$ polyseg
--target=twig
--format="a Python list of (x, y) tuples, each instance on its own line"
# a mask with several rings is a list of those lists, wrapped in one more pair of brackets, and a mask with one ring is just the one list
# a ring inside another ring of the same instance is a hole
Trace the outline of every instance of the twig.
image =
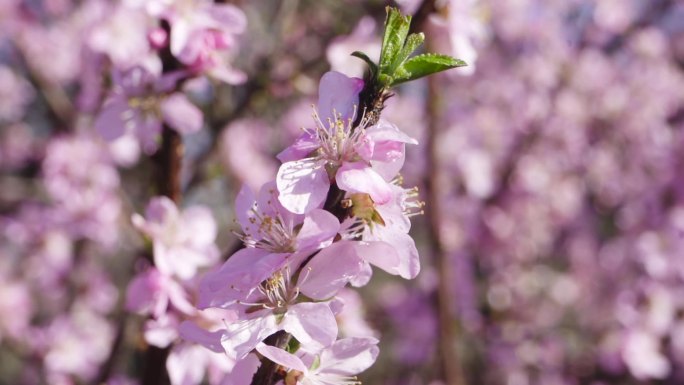
[(426, 199), (428, 203), (425, 210), (429, 228), (430, 246), (435, 259), (435, 267), (439, 276), (436, 296), (439, 330), (438, 345), (440, 369), (445, 385), (462, 385), (466, 384), (456, 345), (460, 333), (457, 321), (453, 316), (451, 305), (454, 299), (449, 284), (452, 280), (451, 267), (444, 251), (442, 238), (440, 232), (440, 217), (441, 210), (439, 184), (440, 171), (437, 150), (439, 136), (437, 120), (438, 112), (438, 95), (435, 77), (429, 77), (428, 82), (428, 119), (426, 145), (426, 167), (428, 174), (424, 181), (426, 192)]
[(58, 123), (54, 128), (59, 131), (68, 131), (73, 122), (75, 115), (75, 110), (70, 100), (69, 96), (62, 87), (47, 79), (38, 71), (35, 70), (29, 61), (26, 53), (20, 42), (15, 41), (14, 48), (22, 65), (26, 70), (27, 78), (34, 88), (38, 90), (48, 109), (48, 113), (52, 116), (54, 121)]
[[(181, 172), (184, 149), (181, 135), (164, 123), (162, 134), (162, 146), (155, 156), (155, 160), (158, 166), (158, 178), (157, 183), (158, 193), (171, 199), (176, 205), (180, 204), (182, 199), (181, 180)], [(145, 362), (141, 381), (141, 385), (164, 385), (170, 383), (165, 365), (171, 347), (163, 348), (149, 346), (145, 355)], [(162, 60), (164, 73), (173, 72), (183, 67), (171, 53), (168, 46), (159, 53)], [(162, 22), (162, 26), (169, 34), (170, 28), (167, 22)], [(186, 79), (179, 79), (176, 84), (177, 90)]]

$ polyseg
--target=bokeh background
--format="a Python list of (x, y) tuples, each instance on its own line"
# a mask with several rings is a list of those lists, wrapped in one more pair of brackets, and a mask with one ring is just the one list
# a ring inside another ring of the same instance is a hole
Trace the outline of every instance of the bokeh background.
[[(356, 77), (363, 74), (362, 62), (348, 55), (357, 49), (377, 58), (386, 4), (415, 15), (413, 29), (426, 32), (428, 49), (465, 59), (470, 65), (400, 87), (388, 101), (384, 116), (421, 142), (409, 148), (403, 174), (406, 186), (418, 186), (426, 213), (413, 217), (413, 231), (424, 268), (413, 282), (378, 273), (372, 285), (345, 295), (348, 306), (358, 306), (358, 318), (340, 319), (343, 328), (380, 337), (380, 360), (360, 378), (368, 384), (527, 385), (684, 384), (684, 3), (674, 0), (472, 0), (428, 1), (254, 0), (232, 2), (246, 13), (248, 25), (231, 54), (231, 66), (245, 73), (246, 82), (232, 86), (206, 77), (185, 83), (183, 90), (205, 115), (202, 131), (182, 138), (186, 148), (182, 171), (183, 203), (208, 205), (219, 223), (218, 245), (224, 253), (238, 246), (231, 205), (242, 182), (256, 188), (273, 177), (279, 164), (275, 157), (309, 122), (320, 76), (330, 68)], [(92, 128), (112, 83), (110, 73), (119, 58), (133, 55), (147, 25), (138, 1), (70, 0), (3, 0), (0, 5), (0, 362), (0, 384), (137, 384), (146, 347), (141, 335), (142, 319), (123, 310), (125, 290), (147, 245), (129, 221), (155, 193), (156, 160), (129, 137), (107, 144)]]

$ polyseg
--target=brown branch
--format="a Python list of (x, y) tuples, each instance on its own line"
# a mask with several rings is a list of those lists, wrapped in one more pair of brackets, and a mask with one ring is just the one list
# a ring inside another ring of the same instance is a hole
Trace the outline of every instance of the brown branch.
[[(278, 371), (279, 365), (266, 358), (261, 358), (261, 364), (257, 371), (253, 376), (251, 384), (254, 385), (269, 385), (277, 383), (279, 381), (284, 379), (283, 375)], [(275, 346), (282, 349), (285, 349), (289, 343), (292, 337), (290, 334), (283, 331), (279, 331), (265, 339), (264, 343), (271, 346)]]
[(457, 320), (453, 317), (451, 304), (454, 300), (452, 291), (448, 285), (453, 281), (451, 267), (443, 247), (443, 240), (440, 233), (441, 194), (439, 190), (440, 171), (437, 151), (439, 136), (437, 117), (439, 113), (437, 85), (437, 78), (431, 76), (428, 80), (428, 125), (426, 141), (426, 167), (428, 173), (424, 181), (426, 192), (427, 205), (425, 211), (429, 228), (430, 247), (435, 260), (435, 267), (439, 276), (436, 296), (439, 333), (438, 344), (440, 373), (446, 385), (465, 385), (466, 383), (456, 347), (460, 332)]
[(424, 0), (416, 11), (412, 17), (412, 22), (410, 28), (410, 33), (418, 32), (418, 28), (424, 28), (427, 20), (430, 15), (436, 12), (436, 6), (434, 0)]
[(63, 88), (58, 84), (56, 84), (43, 76), (40, 71), (35, 69), (28, 58), (27, 54), (19, 41), (15, 41), (13, 47), (21, 64), (26, 70), (27, 79), (38, 92), (47, 107), (48, 113), (57, 124), (54, 128), (58, 131), (68, 131), (73, 123), (75, 116), (75, 110), (69, 96)]
[[(427, 174), (424, 180), (425, 192), (427, 203), (425, 211), (429, 228), (429, 243), (438, 275), (438, 282), (436, 296), (436, 308), (438, 316), (438, 364), (443, 381), (447, 385), (465, 385), (466, 381), (457, 349), (457, 343), (461, 333), (458, 320), (454, 317), (452, 306), (454, 299), (450, 284), (453, 280), (452, 267), (444, 249), (444, 244), (440, 231), (440, 216), (442, 212), (441, 201), (441, 193), (439, 183), (441, 175), (437, 148), (440, 134), (439, 130), (438, 117), (440, 113), (440, 102), (437, 82), (438, 78), (433, 76), (428, 78), (427, 112), (428, 116), (426, 142), (426, 166)], [(430, 14), (436, 11), (435, 1), (431, 0), (425, 0), (416, 12), (412, 26), (424, 27)]]
[[(157, 185), (158, 193), (169, 198), (178, 206), (182, 201), (181, 178), (181, 172), (184, 149), (181, 135), (165, 124), (163, 126), (161, 147), (155, 157), (158, 168), (157, 178)], [(141, 381), (141, 385), (166, 385), (170, 383), (166, 367), (166, 361), (171, 347), (159, 348), (155, 346), (148, 346), (144, 358), (143, 371)], [(183, 68), (182, 64), (171, 54), (169, 45), (159, 53), (163, 66), (163, 73), (169, 73)], [(177, 81), (175, 89), (179, 89), (186, 79), (182, 78)], [(169, 34), (170, 28), (168, 23), (163, 21), (162, 26)]]
[(124, 340), (127, 317), (127, 313), (121, 311), (117, 324), (117, 331), (108, 356), (104, 363), (100, 366), (99, 371), (92, 384), (95, 385), (104, 384), (109, 378), (115, 366), (116, 360), (117, 362), (118, 353), (122, 345)]
[(159, 194), (169, 197), (174, 203), (179, 204), (182, 198), (181, 185), (181, 172), (184, 149), (183, 143), (180, 134), (166, 125), (164, 125), (162, 135), (162, 145), (158, 155), (159, 167), (157, 186)]

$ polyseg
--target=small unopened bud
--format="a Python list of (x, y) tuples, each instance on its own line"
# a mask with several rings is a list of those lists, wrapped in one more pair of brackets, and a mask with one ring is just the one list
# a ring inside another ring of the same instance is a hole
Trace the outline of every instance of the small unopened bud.
[(164, 48), (168, 43), (168, 34), (163, 28), (159, 27), (153, 29), (148, 32), (147, 36), (150, 46), (154, 49), (158, 50)]

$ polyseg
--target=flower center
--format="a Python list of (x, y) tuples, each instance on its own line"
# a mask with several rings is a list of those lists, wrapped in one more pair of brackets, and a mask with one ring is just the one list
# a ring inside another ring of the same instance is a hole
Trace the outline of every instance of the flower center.
[(261, 304), (264, 308), (278, 310), (286, 309), (288, 305), (292, 304), (298, 296), (299, 292), (299, 287), (293, 284), (290, 278), (290, 270), (288, 266), (284, 270), (278, 271), (260, 285), (259, 290), (265, 297)]
[(345, 121), (337, 112), (334, 120), (328, 118), (327, 125), (323, 122), (314, 107), (313, 117), (316, 125), (315, 129), (305, 129), (306, 132), (315, 137), (320, 146), (316, 152), (317, 157), (324, 160), (330, 165), (334, 167), (339, 167), (344, 162), (353, 162), (362, 160), (363, 158), (360, 153), (369, 147), (370, 143), (366, 135), (366, 121), (364, 118), (358, 127), (353, 127), (353, 123), (356, 113)]
[(133, 109), (139, 110), (143, 115), (148, 116), (153, 116), (157, 118), (162, 114), (160, 112), (159, 99), (156, 95), (147, 95), (145, 96), (140, 96), (130, 97), (128, 100), (128, 105)]
[[(255, 206), (251, 210), (253, 215), (249, 220), (254, 226), (254, 228), (246, 228), (244, 234), (235, 233), (244, 243), (248, 247), (260, 248), (275, 253), (287, 253), (296, 251), (296, 233), (293, 221), (286, 221), (281, 214), (276, 211), (275, 217), (264, 213), (260, 213)], [(255, 230), (256, 234), (251, 233)]]

